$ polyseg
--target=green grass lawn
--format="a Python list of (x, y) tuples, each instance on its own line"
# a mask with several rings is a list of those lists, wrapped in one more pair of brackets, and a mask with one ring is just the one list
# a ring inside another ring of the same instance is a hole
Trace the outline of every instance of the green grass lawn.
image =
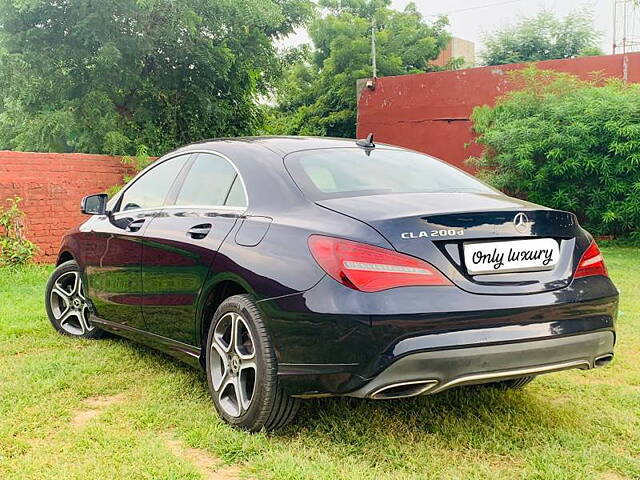
[(541, 377), (524, 390), (507, 392), (468, 387), (433, 396), (399, 401), (366, 401), (346, 399), (307, 401), (293, 424), (279, 433), (251, 435), (233, 430), (218, 420), (210, 402), (203, 374), (147, 348), (125, 340), (77, 341), (60, 336), (50, 327), (43, 308), (43, 288), (51, 267), (32, 267), (16, 272), (0, 269), (0, 479), (232, 479), (236, 478), (315, 479), (519, 478), (554, 479), (603, 479), (640, 478), (640, 249), (613, 247), (604, 250), (610, 273), (622, 292), (616, 358), (611, 366), (592, 372), (570, 371)]

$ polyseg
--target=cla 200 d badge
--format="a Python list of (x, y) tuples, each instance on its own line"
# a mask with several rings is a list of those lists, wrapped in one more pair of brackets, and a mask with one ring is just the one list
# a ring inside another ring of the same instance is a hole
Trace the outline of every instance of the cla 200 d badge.
[(271, 137), (203, 142), (183, 147), (157, 160), (108, 201), (105, 194), (85, 196), (81, 208), (90, 218), (63, 237), (56, 268), (46, 287), (46, 309), (52, 324), (63, 335), (92, 339), (109, 332), (146, 343), (206, 371), (213, 404), (226, 423), (252, 431), (279, 428), (292, 420), (303, 398), (333, 396), (385, 399), (434, 394), (459, 385), (486, 384), (514, 388), (523, 386), (538, 375), (572, 368), (589, 369), (607, 364), (613, 354), (618, 297), (596, 244), (571, 213), (554, 210), (506, 196), (466, 174), (431, 157), (398, 147), (351, 140)]
[(401, 238), (404, 239), (431, 238), (429, 237), (449, 237), (460, 236), (464, 235), (464, 230), (458, 229), (442, 229), (438, 230), (413, 232), (405, 232), (401, 233)]

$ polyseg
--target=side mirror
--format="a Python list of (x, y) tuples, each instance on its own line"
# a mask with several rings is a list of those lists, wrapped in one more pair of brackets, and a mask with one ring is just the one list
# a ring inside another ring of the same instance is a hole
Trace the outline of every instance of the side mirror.
[(83, 214), (96, 215), (105, 215), (108, 198), (108, 194), (95, 194), (84, 197), (81, 202), (81, 211)]

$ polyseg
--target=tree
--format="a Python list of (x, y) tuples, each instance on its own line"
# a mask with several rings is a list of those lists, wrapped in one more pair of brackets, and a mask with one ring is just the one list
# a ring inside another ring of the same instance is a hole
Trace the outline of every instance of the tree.
[(551, 13), (547, 11), (542, 11), (535, 16), (523, 19), (515, 25), (497, 31), (484, 37), (485, 49), (482, 57), (484, 65), (495, 65), (577, 57), (603, 54), (599, 46), (601, 34), (594, 29), (592, 15), (589, 11), (575, 12), (562, 19), (558, 19)]
[(640, 239), (640, 85), (626, 84), (618, 79), (604, 81), (598, 78), (588, 82), (566, 74), (530, 68), (510, 74), (517, 88), (498, 100), (495, 107), (477, 107), (472, 114), (474, 129), (479, 135), (477, 142), (484, 146), (483, 155), (470, 161), (480, 169), (479, 174), (496, 187), (512, 195), (554, 208), (574, 212), (583, 226), (595, 234), (632, 235)]
[(273, 133), (324, 135), (346, 137), (355, 137), (356, 109), (356, 79), (372, 77), (371, 46), (371, 28), (375, 25), (378, 76), (398, 75), (428, 71), (434, 69), (428, 62), (435, 59), (451, 38), (445, 31), (447, 20), (441, 17), (431, 23), (425, 22), (413, 3), (409, 4), (403, 12), (389, 9), (390, 0), (320, 0), (320, 6), (324, 8), (324, 14), (310, 23), (308, 31), (313, 43), (313, 49), (308, 46), (289, 52), (290, 65), (276, 95), (278, 109), (272, 113), (270, 129)]
[(209, 137), (252, 133), (261, 123), (262, 109), (256, 98), (265, 92), (279, 74), (280, 62), (272, 40), (290, 32), (309, 18), (314, 8), (310, 0), (103, 0), (0, 0), (0, 148), (45, 151), (78, 151), (120, 154), (134, 152), (139, 145), (147, 145), (150, 155), (158, 155), (181, 144)]

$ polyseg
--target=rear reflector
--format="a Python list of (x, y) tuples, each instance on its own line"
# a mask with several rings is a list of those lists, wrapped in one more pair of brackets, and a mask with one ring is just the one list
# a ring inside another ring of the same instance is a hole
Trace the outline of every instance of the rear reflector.
[(608, 272), (602, 255), (597, 245), (594, 240), (581, 257), (574, 278), (579, 278), (583, 277), (600, 275), (603, 276), (608, 276)]
[(365, 292), (374, 292), (404, 286), (448, 286), (452, 284), (441, 272), (431, 265), (419, 259), (390, 250), (370, 245), (332, 237), (317, 235), (312, 235), (308, 241), (309, 247), (314, 258), (326, 273), (341, 283), (353, 289)]

